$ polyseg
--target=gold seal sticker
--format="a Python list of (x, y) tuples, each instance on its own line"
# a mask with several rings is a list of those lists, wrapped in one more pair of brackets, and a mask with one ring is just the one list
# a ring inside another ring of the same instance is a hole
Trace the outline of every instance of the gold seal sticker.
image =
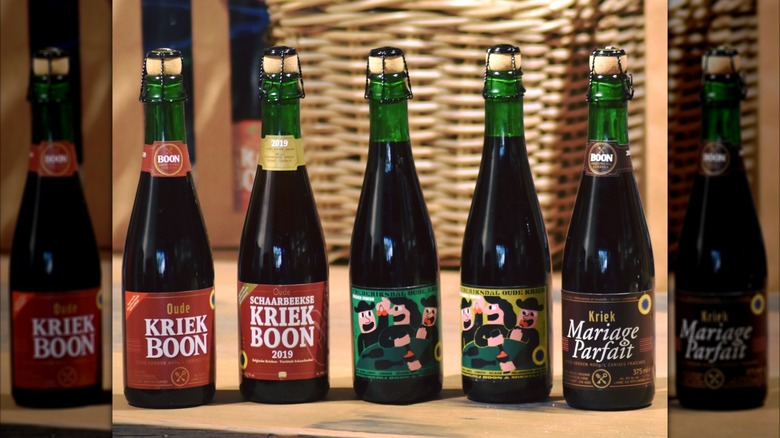
[(652, 297), (648, 294), (643, 294), (640, 298), (638, 302), (638, 306), (639, 312), (643, 315), (647, 315), (651, 312), (652, 308)]
[(272, 171), (295, 171), (300, 166), (305, 164), (303, 152), (303, 140), (290, 135), (275, 136), (273, 135), (268, 135), (262, 138), (258, 163), (263, 170)]
[(166, 143), (161, 144), (155, 149), (152, 162), (155, 168), (161, 175), (168, 176), (173, 176), (178, 174), (184, 168), (184, 155), (180, 147), (173, 143)]
[(700, 159), (700, 173), (707, 176), (718, 176), (724, 174), (728, 169), (731, 162), (731, 155), (729, 150), (723, 142), (719, 141), (705, 141), (702, 147)]
[(751, 300), (751, 310), (755, 315), (759, 315), (763, 313), (765, 309), (766, 305), (766, 301), (761, 293), (756, 293)]

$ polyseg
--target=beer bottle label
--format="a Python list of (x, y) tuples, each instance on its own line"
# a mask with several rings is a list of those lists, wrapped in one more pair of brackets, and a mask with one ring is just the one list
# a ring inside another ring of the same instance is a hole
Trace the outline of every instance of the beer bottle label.
[(677, 385), (691, 388), (712, 390), (745, 388), (765, 385), (767, 377), (767, 304), (765, 290), (728, 294), (705, 294), (676, 290), (675, 326), (677, 369)]
[(303, 140), (290, 135), (267, 135), (262, 138), (258, 164), (263, 170), (272, 171), (295, 171), (300, 166), (305, 165), (303, 150)]
[(13, 349), (13, 387), (39, 390), (52, 389), (68, 389), (98, 385), (99, 371), (102, 358), (99, 354), (101, 350), (101, 319), (102, 297), (99, 288), (61, 292), (48, 292), (44, 293), (12, 291)]
[(706, 140), (702, 142), (699, 157), (699, 174), (709, 177), (727, 175), (737, 171), (744, 171), (744, 165), (740, 157), (740, 149), (738, 145), (734, 145), (718, 140)]
[(130, 388), (152, 390), (175, 389), (203, 386), (215, 382), (214, 339), (214, 318), (215, 298), (214, 287), (204, 289), (178, 292), (125, 292), (125, 316), (126, 386)]
[(547, 287), (543, 285), (529, 288), (499, 289), (461, 285), (460, 291), (461, 301), (462, 376), (466, 377), (490, 380), (515, 380), (543, 376), (550, 373), (550, 368), (548, 352)]
[(655, 330), (653, 304), (655, 295), (652, 290), (640, 292), (608, 294), (584, 294), (562, 290), (562, 319), (563, 379), (564, 386), (582, 389), (593, 389), (620, 388), (649, 385), (654, 380), (654, 356)]
[(327, 318), (326, 307), (328, 292), (327, 282), (291, 285), (272, 285), (245, 283), (238, 281), (238, 299), (241, 354), (240, 361), (243, 377), (261, 380), (293, 380), (310, 379), (323, 376), (327, 373)]
[(152, 145), (144, 145), (142, 160), (142, 172), (150, 173), (152, 177), (184, 177), (187, 173), (191, 171), (191, 166), (187, 146), (182, 141), (155, 141)]
[(29, 154), (28, 167), (28, 172), (34, 173), (38, 173), (39, 161), (40, 159), (39, 154), (40, 156), (39, 150), (40, 151), (39, 145), (35, 144), (32, 144), (30, 150)]
[(355, 375), (361, 378), (387, 380), (406, 379), (436, 374), (440, 373), (441, 355), (441, 347), (439, 321), (438, 284), (398, 289), (351, 288), (351, 297)]
[(633, 171), (631, 160), (629, 146), (627, 145), (619, 145), (614, 141), (601, 141), (589, 140), (586, 146), (586, 153), (584, 163), (584, 172), (586, 175), (599, 177), (612, 177), (617, 176), (622, 173)]
[(258, 145), (261, 143), (262, 123), (260, 120), (241, 120), (233, 123), (233, 133), (234, 177), (234, 193), (235, 199), (234, 206), (236, 211), (245, 212), (248, 207), (259, 159)]
[(37, 151), (37, 171), (40, 177), (69, 177), (74, 175), (77, 170), (77, 164), (75, 147), (72, 142), (64, 141), (42, 141), (38, 147), (36, 152), (33, 147), (34, 155)]

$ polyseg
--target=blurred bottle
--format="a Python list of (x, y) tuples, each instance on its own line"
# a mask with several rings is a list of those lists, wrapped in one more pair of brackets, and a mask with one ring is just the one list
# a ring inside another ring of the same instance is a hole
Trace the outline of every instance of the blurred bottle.
[(12, 395), (19, 405), (35, 407), (62, 407), (99, 403), (102, 390), (102, 368), (100, 266), (99, 255), (80, 180), (74, 144), (74, 125), (70, 84), (68, 55), (60, 49), (48, 48), (36, 52), (33, 57), (29, 98), (32, 106), (32, 142), (27, 179), (17, 220), (10, 257)]
[(767, 263), (760, 225), (752, 199), (741, 154), (740, 101), (744, 96), (744, 83), (737, 69), (738, 57), (736, 50), (725, 48), (706, 51), (703, 60), (702, 129), (698, 171), (695, 177), (680, 238), (675, 275), (675, 310), (676, 384), (678, 400), (685, 407), (709, 409), (741, 409), (762, 406), (767, 394), (767, 304), (766, 289)]
[(242, 212), (247, 210), (258, 161), (259, 146), (261, 142), (262, 127), (260, 102), (257, 91), (257, 85), (260, 81), (260, 71), (269, 19), (266, 5), (261, 0), (229, 0), (228, 5), (230, 29), (232, 126), (234, 210)]

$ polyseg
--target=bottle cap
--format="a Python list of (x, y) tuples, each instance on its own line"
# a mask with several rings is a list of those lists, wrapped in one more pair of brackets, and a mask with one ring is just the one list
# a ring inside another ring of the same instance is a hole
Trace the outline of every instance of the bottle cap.
[(147, 53), (144, 66), (145, 74), (149, 76), (159, 76), (163, 75), (168, 76), (177, 75), (181, 75), (182, 71), (182, 55), (180, 51), (168, 48), (159, 48), (150, 51)]
[(597, 49), (593, 51), (589, 59), (592, 74), (603, 75), (610, 75), (625, 74), (627, 71), (627, 56), (624, 50), (610, 46), (601, 49)]
[(370, 74), (393, 74), (405, 72), (405, 60), (403, 50), (393, 47), (383, 47), (379, 48), (371, 49), (368, 59), (368, 70)]
[(33, 56), (32, 63), (33, 76), (69, 75), (69, 58), (67, 52), (59, 48), (51, 47), (36, 51)]
[(489, 71), (507, 71), (520, 70), (522, 65), (522, 56), (519, 48), (508, 44), (501, 44), (488, 48), (486, 55), (486, 69)]
[(266, 49), (262, 61), (262, 69), (265, 74), (292, 73), (300, 73), (300, 61), (296, 49), (284, 46), (277, 46)]
[(721, 46), (714, 49), (707, 50), (702, 58), (702, 69), (704, 74), (735, 74), (739, 72), (739, 63), (740, 59), (737, 50), (733, 48), (725, 46)]

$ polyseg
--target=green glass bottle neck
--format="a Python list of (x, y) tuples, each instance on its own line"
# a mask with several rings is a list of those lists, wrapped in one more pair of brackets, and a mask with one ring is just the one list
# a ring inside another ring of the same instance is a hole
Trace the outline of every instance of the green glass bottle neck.
[(381, 75), (373, 74), (369, 76), (369, 88), (368, 93), (370, 117), (370, 142), (406, 142), (410, 141), (408, 117), (408, 92), (405, 73)]
[(32, 84), (30, 97), (32, 109), (32, 143), (37, 144), (43, 141), (64, 140), (74, 142), (74, 124), (69, 84), (66, 78), (59, 80), (53, 80), (50, 84), (47, 78), (35, 77)]
[(523, 91), (521, 79), (515, 72), (505, 71), (488, 72), (485, 84), (485, 136), (494, 137), (522, 137), (524, 133), (523, 110), (523, 103), (522, 99)]
[(702, 127), (701, 136), (702, 140), (723, 141), (736, 146), (741, 145), (740, 107), (741, 93), (739, 82), (734, 78), (725, 78), (719, 79), (705, 79), (702, 97)]
[(152, 144), (156, 141), (179, 141), (186, 143), (185, 111), (184, 107), (186, 96), (182, 76), (148, 76), (144, 82), (145, 102), (144, 108), (145, 116), (145, 144)]
[(300, 114), (300, 101), (301, 93), (299, 87), (299, 74), (286, 74), (282, 76), (278, 74), (269, 74), (264, 77), (262, 85), (264, 93), (261, 100), (262, 122), (262, 136), (273, 135), (291, 135), (297, 138), (301, 138)]
[(627, 108), (627, 97), (624, 79), (620, 77), (612, 76), (594, 78), (590, 86), (590, 93), (588, 129), (588, 139), (596, 141), (614, 141), (621, 145), (628, 145)]

